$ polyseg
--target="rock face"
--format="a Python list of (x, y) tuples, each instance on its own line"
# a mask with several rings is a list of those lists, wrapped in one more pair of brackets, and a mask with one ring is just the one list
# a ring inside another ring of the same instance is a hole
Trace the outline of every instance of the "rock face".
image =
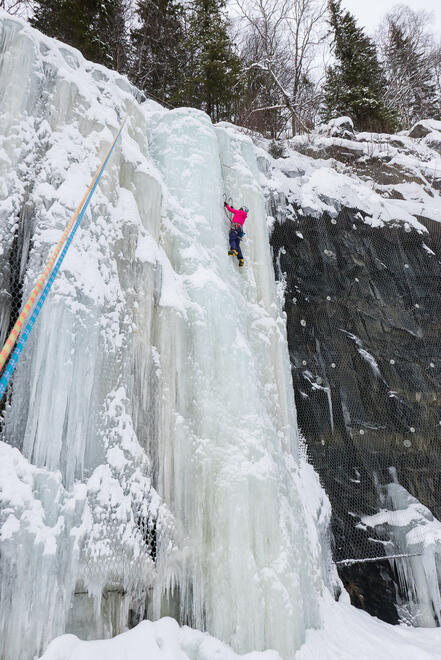
[[(294, 233), (290, 223), (275, 225), (272, 240), (277, 267), (286, 274), (286, 305), (289, 344), (299, 423), (307, 439), (312, 460), (331, 499), (334, 514), (335, 560), (378, 556), (378, 544), (372, 543), (365, 532), (354, 528), (354, 514), (364, 514), (378, 509), (378, 483), (390, 481), (389, 466), (397, 469), (400, 483), (440, 517), (441, 456), (438, 450), (441, 438), (439, 318), (441, 309), (440, 283), (441, 279), (439, 235), (436, 224), (428, 223), (431, 235), (408, 234), (396, 229), (372, 228), (360, 221), (355, 210), (344, 209), (333, 226), (329, 217), (299, 216)], [(341, 577), (354, 584), (353, 591), (372, 613), (392, 621), (394, 616), (383, 600), (369, 605), (372, 594), (371, 580), (378, 575), (378, 566), (370, 563), (366, 572), (346, 567)], [(389, 568), (381, 566), (380, 570), (392, 603), (396, 594), (389, 583), (392, 578)]]
[[(340, 576), (354, 604), (391, 623), (404, 616), (398, 605), (407, 599), (406, 588), (398, 579), (394, 562), (379, 559), (386, 552), (380, 538), (360, 522), (361, 517), (382, 507), (382, 487), (395, 479), (439, 519), (441, 515), (441, 354), (440, 331), (441, 305), (441, 226), (432, 219), (417, 217), (420, 225), (414, 228), (398, 222), (375, 225), (363, 210), (343, 206), (338, 214), (306, 214), (287, 194), (284, 209), (280, 197), (273, 204), (272, 214), (282, 220), (274, 223), (272, 236), (275, 270), (285, 283), (285, 310), (287, 315), (288, 339), (299, 424), (306, 438), (311, 459), (331, 500), (333, 515), (334, 560), (369, 559), (374, 561), (339, 565)], [(328, 149), (334, 159), (338, 145), (328, 142), (317, 147), (321, 159)], [(365, 173), (366, 159), (358, 163), (353, 156), (352, 169)], [(372, 160), (376, 172), (381, 176), (381, 163)], [(406, 165), (401, 173), (403, 180), (410, 167)], [(371, 186), (380, 186), (374, 179)]]

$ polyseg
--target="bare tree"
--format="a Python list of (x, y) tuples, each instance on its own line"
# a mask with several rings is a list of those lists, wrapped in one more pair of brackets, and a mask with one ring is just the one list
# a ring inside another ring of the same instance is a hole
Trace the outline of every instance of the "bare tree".
[[(286, 104), (281, 95), (281, 90), (289, 87), (292, 78), (291, 70), (287, 64), (287, 58), (283, 44), (272, 38), (272, 27), (268, 25), (260, 25), (258, 30), (249, 26), (241, 51), (241, 58), (244, 65), (244, 73), (246, 77), (245, 91), (239, 121), (243, 125), (258, 131), (272, 139), (279, 139), (286, 131), (290, 118), (290, 114), (286, 112)], [(266, 39), (262, 38), (262, 34), (266, 34)]]
[(436, 88), (437, 95), (441, 100), (441, 43), (440, 45), (435, 46), (432, 51), (430, 57), (432, 64), (434, 72), (434, 80)]
[[(318, 88), (317, 81), (314, 82), (311, 73), (317, 54), (317, 49), (327, 36), (323, 25), (328, 3), (318, 2), (311, 0), (292, 0), (290, 14), (286, 22), (289, 33), (289, 40), (288, 45), (293, 68), (292, 97), (293, 103), (297, 109), (296, 115), (300, 118), (300, 126), (297, 117), (293, 117), (293, 135), (300, 130), (301, 124), (306, 122), (310, 124), (312, 113), (318, 109), (315, 101), (318, 97)], [(303, 108), (303, 113), (299, 112), (299, 108)]]
[(388, 106), (397, 111), (403, 128), (409, 128), (415, 121), (427, 117), (438, 117), (439, 113), (440, 82), (441, 76), (441, 50), (436, 48), (431, 28), (432, 16), (424, 10), (416, 11), (405, 5), (401, 4), (395, 7), (386, 15), (377, 32), (376, 37), (380, 56), (388, 83), (385, 89), (384, 98)]
[(405, 4), (399, 3), (393, 7), (391, 11), (386, 14), (377, 32), (376, 40), (381, 50), (384, 50), (384, 46), (387, 41), (387, 28), (392, 23), (398, 24), (402, 27), (405, 34), (411, 34), (413, 38), (415, 45), (422, 48), (430, 48), (433, 43), (433, 38), (430, 26), (433, 22), (433, 14), (425, 10), (414, 10)]
[(24, 18), (29, 18), (33, 13), (33, 4), (32, 0), (0, 0), (0, 8), (7, 11), (10, 15), (18, 16)]
[[(324, 19), (327, 7), (325, 0), (235, 0), (240, 15), (244, 20), (253, 39), (259, 43), (258, 53), (259, 57), (249, 63), (247, 69), (258, 69), (268, 77), (277, 93), (271, 108), (285, 111), (289, 115), (292, 133), (308, 131), (311, 127), (311, 119), (314, 115), (312, 108), (318, 99), (317, 78), (314, 74), (314, 64), (317, 60), (317, 50), (324, 41), (326, 34)], [(268, 107), (254, 108), (252, 112), (268, 112)]]

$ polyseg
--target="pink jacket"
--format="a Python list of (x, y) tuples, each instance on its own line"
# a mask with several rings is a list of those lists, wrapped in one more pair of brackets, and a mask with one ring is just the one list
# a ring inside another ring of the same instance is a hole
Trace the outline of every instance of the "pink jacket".
[(237, 210), (231, 207), (227, 204), (226, 205), (227, 210), (233, 214), (232, 224), (238, 224), (243, 227), (245, 221), (247, 217), (247, 213), (245, 211), (241, 210)]

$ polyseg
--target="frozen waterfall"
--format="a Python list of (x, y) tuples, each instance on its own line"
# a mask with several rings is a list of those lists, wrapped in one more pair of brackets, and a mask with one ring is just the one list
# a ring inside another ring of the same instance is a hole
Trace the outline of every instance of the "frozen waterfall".
[[(146, 614), (151, 618), (169, 615), (215, 635), (240, 652), (273, 648), (289, 660), (304, 640), (305, 629), (319, 625), (319, 598), (324, 584), (320, 536), (326, 529), (330, 507), (314, 473), (305, 461), (298, 436), (285, 329), (276, 290), (255, 148), (250, 140), (226, 125), (214, 128), (205, 114), (188, 108), (168, 112), (153, 102), (139, 103), (138, 94), (123, 77), (84, 60), (80, 54), (0, 12), (0, 206), (1, 340), (25, 293), (30, 290), (125, 115), (129, 118), (123, 135), (65, 261), (19, 365), (4, 413), (0, 446), (0, 657), (10, 660), (41, 652), (55, 635), (72, 631), (84, 639), (116, 635)], [(222, 205), (224, 191), (250, 208), (242, 273), (227, 255), (227, 222)]]
[(399, 584), (397, 591), (397, 605), (401, 620), (413, 625), (428, 627), (440, 626), (441, 599), (440, 586), (441, 560), (441, 523), (433, 515), (430, 510), (414, 497), (399, 483), (396, 468), (390, 468), (391, 482), (378, 487), (382, 505), (378, 513), (363, 517), (359, 525), (376, 530), (380, 538), (384, 539), (385, 555), (394, 557), (396, 552), (402, 555), (390, 560), (397, 573)]

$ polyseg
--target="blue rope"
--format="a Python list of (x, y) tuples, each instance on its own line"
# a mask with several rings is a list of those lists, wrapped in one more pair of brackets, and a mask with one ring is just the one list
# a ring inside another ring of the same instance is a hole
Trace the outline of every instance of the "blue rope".
[(96, 180), (79, 214), (75, 224), (55, 265), (43, 291), (25, 328), (23, 331), (14, 351), (6, 366), (3, 374), (0, 380), (0, 401), (2, 400), (10, 380), (13, 374), (18, 361), (32, 329), (59, 270), (69, 247), (77, 230), (107, 164), (111, 156), (118, 139), (124, 126), (124, 121), (104, 162)]

